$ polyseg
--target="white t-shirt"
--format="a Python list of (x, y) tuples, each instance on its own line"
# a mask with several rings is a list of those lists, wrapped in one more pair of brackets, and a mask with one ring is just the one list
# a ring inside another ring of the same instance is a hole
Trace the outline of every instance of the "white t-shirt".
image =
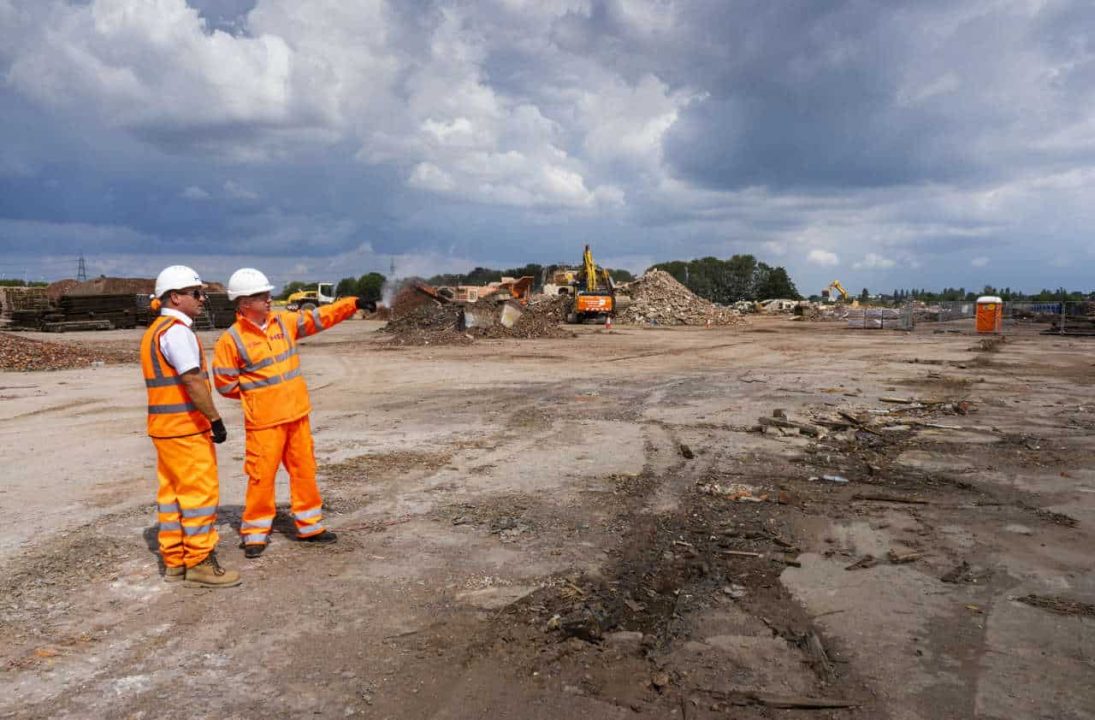
[(177, 324), (173, 325), (160, 336), (160, 347), (167, 362), (180, 374), (201, 366), (201, 359), (199, 346), (195, 333), (189, 329), (193, 322), (191, 318), (176, 310), (166, 307), (161, 310), (161, 314), (177, 318), (183, 322), (186, 327), (182, 327)]

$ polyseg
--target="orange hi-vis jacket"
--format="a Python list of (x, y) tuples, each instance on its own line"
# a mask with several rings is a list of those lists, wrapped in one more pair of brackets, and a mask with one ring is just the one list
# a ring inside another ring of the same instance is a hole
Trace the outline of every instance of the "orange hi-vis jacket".
[(214, 383), (218, 392), (225, 397), (242, 399), (246, 429), (262, 429), (297, 420), (309, 414), (311, 409), (305, 381), (301, 375), (296, 340), (317, 333), (353, 316), (357, 309), (355, 298), (351, 297), (310, 311), (270, 313), (264, 328), (241, 316), (218, 340), (215, 347), (213, 370)]
[[(148, 397), (148, 435), (154, 438), (172, 438), (193, 435), (209, 431), (211, 427), (209, 420), (196, 408), (183, 385), (181, 376), (167, 361), (162, 352), (160, 341), (161, 336), (175, 324), (186, 325), (180, 319), (169, 316), (162, 316), (152, 321), (142, 338), (140, 356)], [(198, 344), (201, 361), (200, 370), (208, 386), (208, 370), (199, 339)]]

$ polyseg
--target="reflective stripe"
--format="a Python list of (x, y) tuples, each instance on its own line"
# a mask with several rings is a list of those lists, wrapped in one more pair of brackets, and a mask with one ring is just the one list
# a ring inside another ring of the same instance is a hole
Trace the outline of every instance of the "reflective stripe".
[(157, 378), (163, 378), (164, 374), (158, 356), (158, 339), (157, 335), (175, 322), (173, 318), (169, 316), (164, 316), (161, 320), (160, 324), (154, 328), (154, 342), (151, 343), (149, 349), (154, 373)]
[(179, 513), (179, 505), (176, 503), (172, 503), (170, 504), (158, 504), (157, 506), (158, 512), (163, 513)]
[(284, 380), (288, 381), (301, 375), (301, 368), (297, 367), (282, 376)]
[(217, 391), (221, 394), (226, 396), (234, 392), (239, 389), (239, 382), (233, 382), (230, 384), (222, 387), (220, 386), (217, 387)]
[(267, 533), (255, 533), (253, 534), (248, 534), (244, 536), (244, 545), (251, 545), (266, 544), (269, 536)]
[(245, 521), (241, 523), (240, 528), (241, 530), (248, 529), (264, 529), (272, 527), (273, 519), (271, 519), (252, 521)]
[(274, 357), (274, 361), (280, 362), (285, 360), (297, 354), (297, 350), (295, 346), (293, 346), (286, 351)]
[(293, 513), (293, 517), (298, 520), (304, 520), (309, 518), (318, 516), (322, 514), (322, 508), (317, 508), (315, 509), (306, 511), (299, 513)]
[(182, 403), (178, 404), (154, 405), (148, 405), (148, 413), (153, 415), (158, 414), (167, 414), (197, 411), (196, 406), (192, 403)]
[(225, 376), (234, 377), (238, 376), (240, 371), (236, 368), (214, 367), (213, 371), (215, 375), (221, 375)]
[(320, 312), (318, 307), (311, 310), (315, 328), (314, 332), (319, 332), (326, 329), (323, 323)]
[(251, 366), (251, 359), (239, 334), (234, 326), (229, 328), (227, 332), (234, 342), (244, 366)]
[(211, 515), (215, 515), (218, 509), (218, 506), (206, 506), (208, 507), (194, 508), (191, 509), (187, 508), (182, 509), (181, 513), (184, 518), (190, 518), (201, 517)]
[(211, 532), (215, 529), (215, 523), (209, 523), (201, 526), (183, 526), (183, 531), (186, 536), (190, 537), (207, 534)]
[[(326, 530), (321, 521), (317, 523), (298, 529), (298, 537), (310, 537), (319, 534)], [(319, 532), (311, 532), (315, 530)]]
[(146, 379), (146, 387), (163, 387), (183, 384), (182, 376), (176, 376), (172, 377), (160, 377), (153, 379)]
[(241, 391), (246, 391), (279, 384), (284, 380), (280, 375), (252, 382), (241, 382), (239, 386)]
[(271, 357), (254, 364), (245, 364), (242, 368), (242, 372), (246, 373), (253, 372), (263, 369), (273, 364), (277, 361), (275, 358)]
[(179, 531), (183, 529), (180, 522), (174, 521), (176, 522), (159, 522), (159, 532)]
[(305, 314), (302, 312), (298, 313), (297, 330), (297, 336), (304, 336), (306, 331), (305, 320)]

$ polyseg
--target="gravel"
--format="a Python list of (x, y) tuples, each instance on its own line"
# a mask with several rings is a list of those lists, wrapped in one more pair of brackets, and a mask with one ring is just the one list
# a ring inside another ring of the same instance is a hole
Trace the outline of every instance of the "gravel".
[(90, 367), (97, 363), (106, 364), (125, 364), (138, 362), (139, 349), (98, 348), (40, 341), (0, 332), (0, 370), (9, 371), (34, 371), (70, 369)]

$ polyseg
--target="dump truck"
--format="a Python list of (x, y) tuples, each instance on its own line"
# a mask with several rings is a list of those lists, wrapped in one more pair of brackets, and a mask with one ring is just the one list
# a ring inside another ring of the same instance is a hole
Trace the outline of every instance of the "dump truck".
[(566, 319), (571, 323), (582, 323), (592, 319), (603, 323), (616, 314), (616, 301), (614, 284), (607, 270), (596, 265), (588, 243), (583, 254), (583, 264), (574, 281), (574, 297), (572, 309)]
[(296, 291), (288, 296), (286, 308), (291, 311), (300, 310), (310, 310), (320, 306), (329, 304), (335, 301), (334, 292), (335, 283), (331, 282), (318, 282), (314, 288)]

